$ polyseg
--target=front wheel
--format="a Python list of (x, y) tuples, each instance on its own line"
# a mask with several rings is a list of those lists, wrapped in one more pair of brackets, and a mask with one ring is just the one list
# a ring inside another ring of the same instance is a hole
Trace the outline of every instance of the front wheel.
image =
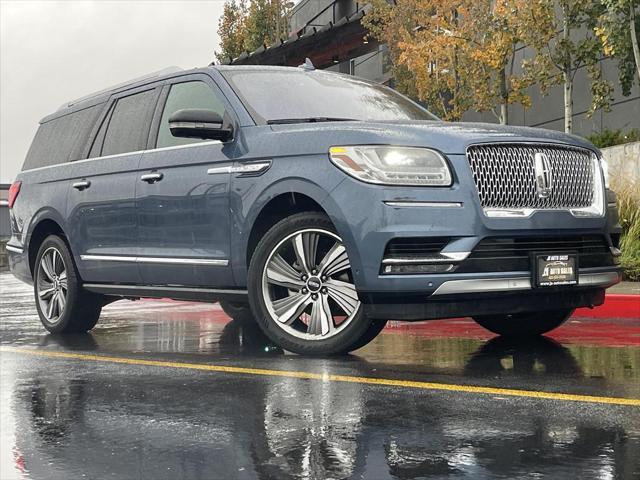
[(511, 337), (526, 337), (542, 335), (558, 327), (566, 321), (573, 313), (575, 309), (562, 309), (560, 310), (552, 310), (528, 313), (476, 316), (472, 318), (480, 325), (491, 332), (501, 335)]
[(304, 212), (284, 219), (271, 228), (257, 246), (250, 263), (248, 283), (251, 306), (262, 329), (273, 342), (290, 351), (301, 354), (322, 355), (345, 353), (362, 345), (362, 340), (370, 341), (374, 336), (369, 335), (371, 322), (366, 318), (354, 284), (353, 274), (345, 246), (327, 216), (317, 212)]

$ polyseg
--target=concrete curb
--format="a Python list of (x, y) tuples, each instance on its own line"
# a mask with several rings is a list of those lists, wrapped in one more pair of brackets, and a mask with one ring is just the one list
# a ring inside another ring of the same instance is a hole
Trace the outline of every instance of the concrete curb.
[(603, 305), (596, 307), (592, 309), (588, 308), (581, 308), (576, 310), (573, 317), (588, 318), (620, 318), (640, 320), (640, 295), (628, 294), (607, 294)]

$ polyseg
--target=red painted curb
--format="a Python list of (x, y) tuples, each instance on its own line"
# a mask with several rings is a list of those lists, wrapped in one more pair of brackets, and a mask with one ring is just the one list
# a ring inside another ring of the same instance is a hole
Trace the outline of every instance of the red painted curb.
[(591, 318), (627, 318), (640, 320), (640, 295), (628, 294), (606, 294), (604, 304), (593, 309), (587, 308), (578, 308), (572, 317)]

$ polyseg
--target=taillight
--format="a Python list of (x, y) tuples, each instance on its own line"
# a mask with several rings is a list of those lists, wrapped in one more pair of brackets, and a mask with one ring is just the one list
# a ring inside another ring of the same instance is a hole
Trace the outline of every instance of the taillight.
[(20, 191), (21, 185), (21, 181), (14, 181), (9, 189), (7, 203), (8, 201), (8, 206), (10, 209), (14, 207), (13, 206), (18, 195)]

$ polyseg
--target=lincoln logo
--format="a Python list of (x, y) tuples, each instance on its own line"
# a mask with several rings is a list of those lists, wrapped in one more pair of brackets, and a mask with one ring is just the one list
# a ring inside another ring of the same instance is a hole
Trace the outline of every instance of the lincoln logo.
[(546, 198), (550, 196), (552, 191), (553, 183), (551, 168), (551, 164), (547, 154), (538, 151), (534, 156), (536, 183), (537, 194), (539, 198)]
[(310, 290), (312, 291), (316, 291), (320, 289), (321, 285), (321, 284), (320, 280), (314, 277), (313, 277), (308, 280), (307, 284)]

